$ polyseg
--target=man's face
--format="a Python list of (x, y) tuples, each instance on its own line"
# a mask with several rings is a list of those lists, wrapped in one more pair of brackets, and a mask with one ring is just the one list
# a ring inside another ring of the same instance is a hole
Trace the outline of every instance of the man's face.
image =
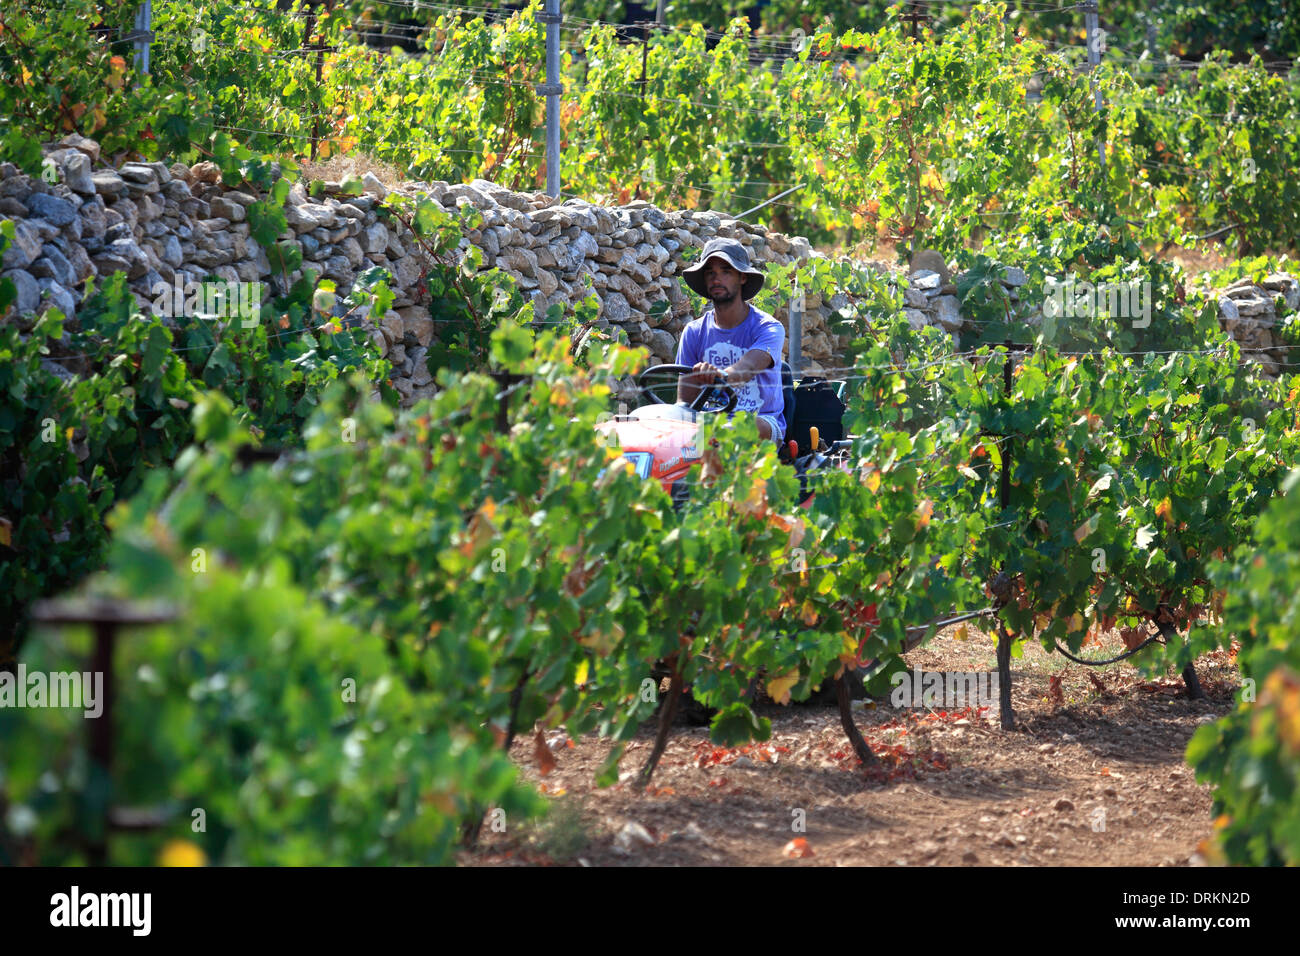
[(714, 255), (706, 263), (703, 270), (705, 285), (709, 298), (716, 304), (727, 304), (738, 297), (743, 286), (744, 276), (723, 259)]

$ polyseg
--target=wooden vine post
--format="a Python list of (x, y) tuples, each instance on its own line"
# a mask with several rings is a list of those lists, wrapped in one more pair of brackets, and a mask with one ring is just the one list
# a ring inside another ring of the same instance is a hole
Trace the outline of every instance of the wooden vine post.
[(91, 658), (91, 674), (103, 675), (102, 710), (97, 718), (87, 718), (87, 744), (92, 776), (100, 776), (110, 797), (105, 800), (99, 826), (83, 834), (83, 847), (88, 865), (102, 866), (108, 863), (108, 835), (110, 831), (147, 831), (163, 825), (174, 814), (171, 807), (130, 808), (113, 806), (111, 796), (115, 750), (114, 727), (116, 692), (113, 667), (118, 629), (123, 627), (154, 626), (176, 619), (176, 610), (168, 605), (147, 605), (115, 600), (56, 599), (36, 603), (32, 609), (32, 621), (49, 625), (89, 625), (93, 628), (94, 642)]

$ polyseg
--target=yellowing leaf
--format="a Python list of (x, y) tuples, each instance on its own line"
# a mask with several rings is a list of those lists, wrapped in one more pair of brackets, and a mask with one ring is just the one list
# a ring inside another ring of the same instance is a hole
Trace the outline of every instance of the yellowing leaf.
[(589, 662), (584, 658), (579, 664), (575, 671), (574, 686), (581, 686), (587, 682), (589, 671)]
[(788, 704), (790, 700), (790, 692), (799, 679), (799, 672), (796, 670), (785, 675), (769, 680), (767, 684), (767, 693), (778, 704)]
[(1154, 510), (1157, 516), (1163, 518), (1168, 526), (1173, 527), (1174, 520), (1171, 512), (1172, 508), (1170, 499), (1166, 497), (1159, 502)]
[(759, 517), (765, 516), (767, 509), (767, 501), (766, 480), (761, 480), (752, 484), (743, 501), (738, 501), (736, 507), (739, 513)]
[(792, 549), (797, 548), (805, 537), (806, 527), (802, 519), (795, 518), (789, 532), (788, 547)]
[(917, 525), (918, 530), (926, 527), (930, 522), (934, 506), (933, 501), (929, 499), (925, 499), (917, 509), (916, 513), (918, 518)]
[[(446, 791), (433, 791), (422, 798), (423, 802), (430, 805), (443, 814), (449, 816), (456, 813), (456, 804), (453, 795)], [(501, 736), (504, 741), (504, 732)]]
[(1099, 520), (1099, 516), (1094, 514), (1074, 530), (1074, 536), (1076, 543), (1080, 543), (1095, 530)]
[(12, 522), (8, 519), (4, 518), (0, 518), (0, 545), (11, 546), (12, 540)]
[(579, 638), (578, 643), (583, 646), (594, 650), (602, 656), (606, 656), (614, 650), (625, 635), (624, 629), (615, 621), (608, 631), (599, 630)]
[(957, 627), (953, 635), (954, 640), (965, 641), (968, 639), (968, 625), (964, 623)]
[(200, 867), (206, 865), (206, 856), (201, 848), (192, 842), (181, 840), (170, 840), (161, 848), (158, 858), (158, 865), (164, 867)]
[(1257, 722), (1269, 708), (1275, 712), (1277, 736), (1293, 756), (1300, 755), (1300, 679), (1285, 666), (1270, 674), (1265, 681), (1260, 700), (1260, 711), (1256, 718)]
[(869, 465), (864, 465), (862, 469), (862, 474), (861, 481), (867, 488), (869, 492), (874, 493), (879, 489), (881, 482), (880, 472), (873, 466)]
[(819, 616), (815, 605), (810, 601), (805, 601), (801, 608), (800, 615), (802, 622), (807, 626), (813, 626), (817, 623)]
[(496, 538), (496, 529), (492, 522), (480, 511), (471, 518), (459, 549), (460, 553), (466, 557), (472, 557)]

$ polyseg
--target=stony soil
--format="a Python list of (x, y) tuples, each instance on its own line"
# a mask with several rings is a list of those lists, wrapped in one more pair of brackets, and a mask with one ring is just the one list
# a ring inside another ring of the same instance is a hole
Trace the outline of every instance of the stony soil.
[[(1212, 831), (1210, 789), (1196, 784), (1182, 754), (1196, 726), (1228, 711), (1239, 676), (1224, 652), (1199, 659), (1197, 669), (1209, 699), (1190, 701), (1176, 675), (1148, 681), (1126, 662), (1097, 670), (1071, 664), (1033, 644), (1013, 666), (1013, 702), (1019, 724), (1015, 732), (1000, 731), (995, 707), (983, 712), (899, 711), (886, 702), (857, 712), (857, 723), (884, 762), (881, 768), (866, 770), (848, 748), (835, 708), (770, 706), (773, 736), (765, 743), (727, 750), (709, 744), (707, 729), (678, 724), (648, 791), (638, 794), (630, 780), (601, 791), (591, 782), (609, 744), (594, 736), (570, 742), (560, 730), (546, 734), (559, 765), (542, 778), (533, 738), (518, 740), (511, 753), (527, 777), (553, 798), (549, 818), (496, 833), (485, 828), (478, 849), (460, 854), (464, 865), (1100, 865), (1176, 866), (1200, 863), (1197, 847)], [(963, 642), (948, 631), (907, 656), (921, 670), (979, 671), (995, 669), (992, 640), (971, 629)], [(625, 779), (641, 766), (653, 745), (653, 728), (648, 724), (622, 761)], [(1122, 648), (1117, 639), (1086, 653), (1098, 657)], [(1051, 678), (1059, 674), (1059, 698), (1054, 699)], [(807, 845), (787, 848), (798, 837)]]

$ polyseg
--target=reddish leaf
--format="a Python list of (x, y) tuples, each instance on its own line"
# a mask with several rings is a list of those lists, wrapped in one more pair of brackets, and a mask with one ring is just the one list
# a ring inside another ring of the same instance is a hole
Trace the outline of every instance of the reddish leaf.
[(1051, 701), (1058, 706), (1063, 704), (1064, 700), (1062, 686), (1063, 674), (1058, 674), (1050, 676), (1049, 681), (1048, 697)]
[(535, 735), (535, 757), (538, 763), (540, 775), (546, 776), (556, 768), (556, 760), (545, 739), (543, 732), (539, 728)]
[(1120, 629), (1120, 635), (1125, 645), (1127, 650), (1132, 651), (1145, 640), (1142, 629), (1138, 627), (1125, 627)]
[(816, 855), (806, 839), (802, 837), (797, 837), (788, 842), (782, 850), (782, 856), (789, 858), (800, 858), (811, 857)]

